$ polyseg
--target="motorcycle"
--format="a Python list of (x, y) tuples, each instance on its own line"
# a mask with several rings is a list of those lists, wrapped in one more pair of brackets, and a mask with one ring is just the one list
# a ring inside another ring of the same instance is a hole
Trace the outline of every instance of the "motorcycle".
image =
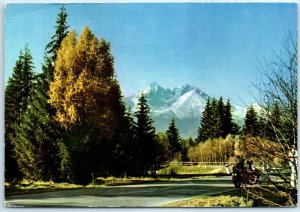
[(240, 188), (243, 185), (252, 185), (257, 184), (260, 176), (260, 174), (259, 170), (242, 169), (236, 168), (238, 167), (233, 167), (232, 177), (232, 181), (234, 185), (236, 188)]

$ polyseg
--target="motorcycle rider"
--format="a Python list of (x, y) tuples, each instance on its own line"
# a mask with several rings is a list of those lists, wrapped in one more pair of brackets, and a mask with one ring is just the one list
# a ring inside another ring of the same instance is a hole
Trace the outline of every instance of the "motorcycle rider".
[(239, 170), (244, 170), (245, 169), (244, 165), (245, 159), (238, 155), (236, 158), (236, 163), (235, 167)]

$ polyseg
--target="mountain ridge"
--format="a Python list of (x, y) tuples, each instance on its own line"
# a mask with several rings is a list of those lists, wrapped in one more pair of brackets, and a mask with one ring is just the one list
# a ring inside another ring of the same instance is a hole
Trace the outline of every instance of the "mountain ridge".
[[(154, 121), (154, 126), (158, 132), (163, 132), (167, 130), (170, 121), (173, 117), (176, 121), (176, 125), (179, 130), (181, 137), (186, 138), (191, 137), (196, 138), (197, 130), (200, 125), (201, 114), (204, 110), (209, 95), (197, 87), (188, 84), (184, 84), (180, 87), (176, 87), (172, 89), (164, 88), (158, 84), (153, 81), (148, 87), (140, 91), (134, 95), (125, 98), (125, 103), (127, 107), (130, 107), (132, 111), (135, 111), (138, 101), (139, 97), (144, 94), (150, 108), (150, 116)], [(238, 124), (241, 125), (243, 124), (243, 118), (246, 112), (246, 109), (240, 106), (232, 106), (233, 113), (233, 117)]]

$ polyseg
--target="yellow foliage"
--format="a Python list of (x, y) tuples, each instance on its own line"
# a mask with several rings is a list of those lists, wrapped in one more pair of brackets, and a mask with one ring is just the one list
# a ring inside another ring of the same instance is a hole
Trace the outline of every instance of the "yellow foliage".
[(113, 65), (113, 58), (110, 53), (110, 45), (104, 40), (99, 41), (96, 36), (92, 33), (88, 27), (85, 27), (81, 35), (77, 39), (75, 31), (71, 32), (65, 37), (57, 54), (57, 59), (55, 62), (54, 81), (50, 85), (50, 89), (49, 94), (50, 98), (49, 103), (55, 107), (57, 111), (56, 116), (61, 125), (67, 128), (77, 124), (81, 124), (85, 122), (92, 122), (101, 126), (107, 126), (112, 120), (109, 104), (109, 100), (111, 97), (109, 92), (114, 86), (119, 89), (118, 84), (116, 83)]
[(288, 164), (287, 161), (289, 161), (288, 155), (285, 150), (279, 143), (264, 138), (249, 136), (247, 136), (240, 141), (241, 145), (240, 149), (243, 154), (245, 158), (251, 159), (254, 161), (259, 161), (262, 163), (266, 163), (273, 166), (278, 166), (282, 164)]
[(228, 161), (229, 157), (233, 155), (234, 153), (233, 154), (234, 149), (233, 148), (234, 144), (234, 140), (231, 135), (227, 135), (226, 139), (221, 138), (215, 139), (210, 139), (204, 142), (205, 143), (200, 143), (195, 147), (193, 147), (189, 149), (187, 154), (190, 161), (194, 161), (201, 162), (201, 161), (206, 162), (224, 162)]

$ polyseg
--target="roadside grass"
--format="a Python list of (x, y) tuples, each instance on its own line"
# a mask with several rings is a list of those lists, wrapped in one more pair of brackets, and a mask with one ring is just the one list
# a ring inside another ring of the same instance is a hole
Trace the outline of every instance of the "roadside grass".
[(226, 174), (226, 170), (225, 167), (221, 166), (197, 166), (199, 165), (191, 166), (184, 166), (176, 164), (172, 164), (172, 162), (169, 166), (164, 168), (157, 171), (157, 174), (162, 175), (190, 175), (211, 175), (215, 174), (217, 175), (222, 174)]
[(68, 183), (57, 183), (50, 181), (46, 182), (42, 181), (37, 181), (23, 180), (17, 184), (9, 183), (5, 183), (5, 196), (28, 194), (48, 192), (75, 189), (87, 188), (91, 188), (107, 186), (126, 185), (132, 184), (136, 184), (156, 182), (168, 181), (172, 179), (167, 177), (166, 178), (156, 177), (128, 177), (124, 178), (110, 177), (103, 177), (97, 178), (95, 182), (88, 185), (87, 186)]
[(144, 177), (125, 177), (121, 178), (115, 177), (99, 177), (95, 179), (95, 181), (86, 186), (67, 183), (57, 183), (50, 181), (49, 182), (37, 181), (23, 180), (17, 184), (9, 183), (5, 183), (5, 196), (27, 194), (40, 193), (45, 192), (58, 191), (70, 189), (89, 188), (93, 187), (110, 186), (123, 185), (136, 184), (158, 182), (164, 182), (182, 178), (196, 177), (202, 175), (209, 175), (216, 176), (221, 174), (226, 174), (224, 167), (218, 166), (183, 166), (171, 163), (170, 166), (157, 171), (156, 176)]
[(96, 179), (95, 183), (92, 183), (87, 186), (88, 187), (92, 187), (101, 185), (102, 186), (107, 186), (124, 185), (135, 184), (148, 183), (157, 182), (168, 181), (172, 179), (173, 178), (167, 177), (157, 177), (153, 176), (155, 177), (126, 177), (122, 178), (114, 177), (100, 177)]
[(72, 189), (84, 188), (84, 186), (80, 185), (73, 184), (67, 183), (57, 183), (50, 181), (46, 182), (42, 181), (34, 181), (24, 180), (17, 184), (7, 183), (5, 183), (5, 196), (15, 195), (28, 194), (39, 193), (43, 192), (58, 191)]
[(210, 197), (203, 197), (195, 199), (177, 202), (161, 206), (164, 207), (252, 207), (253, 203), (253, 201), (252, 200), (246, 201), (244, 197), (233, 196), (227, 195), (220, 195), (222, 196)]
[[(295, 205), (286, 205), (287, 199), (283, 197), (279, 194), (275, 192), (275, 189), (271, 186), (264, 186), (262, 187), (258, 186), (256, 187), (250, 187), (246, 188), (236, 189), (232, 191), (222, 193), (209, 196), (200, 196), (192, 199), (175, 202), (163, 205), (160, 207), (272, 207), (291, 206)], [(254, 196), (250, 194), (259, 193), (259, 196)], [(269, 192), (273, 190), (274, 192)]]

